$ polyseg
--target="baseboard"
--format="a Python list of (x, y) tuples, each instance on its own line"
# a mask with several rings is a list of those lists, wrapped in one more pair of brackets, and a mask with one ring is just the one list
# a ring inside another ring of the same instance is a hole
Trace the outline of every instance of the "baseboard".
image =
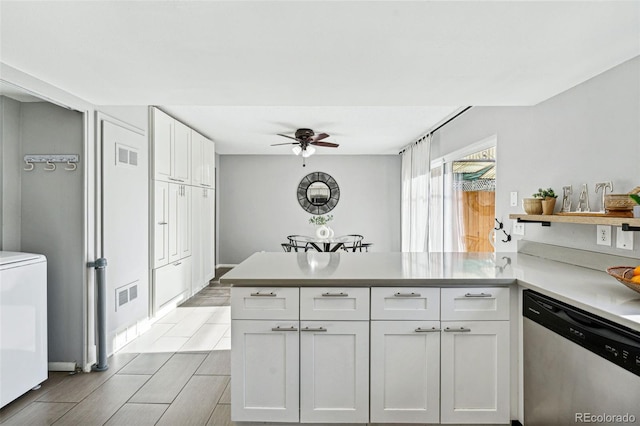
[(237, 266), (239, 264), (219, 264), (214, 268), (218, 269), (223, 268), (233, 268)]
[(48, 371), (59, 371), (72, 372), (76, 371), (77, 366), (77, 362), (48, 362)]

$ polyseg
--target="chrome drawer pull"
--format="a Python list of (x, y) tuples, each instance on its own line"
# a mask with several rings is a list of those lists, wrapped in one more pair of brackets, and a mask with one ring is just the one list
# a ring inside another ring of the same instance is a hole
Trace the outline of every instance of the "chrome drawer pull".
[(184, 182), (184, 180), (179, 179), (171, 177), (170, 177), (167, 179), (174, 181), (180, 182)]
[(263, 293), (257, 292), (255, 293), (251, 293), (250, 296), (255, 297), (275, 297), (278, 295), (272, 292), (268, 293)]
[(399, 292), (394, 294), (394, 297), (419, 297), (422, 295), (419, 293), (401, 293)]
[(452, 329), (448, 327), (447, 327), (443, 330), (446, 332), (471, 332), (471, 329), (462, 327), (456, 329)]
[(322, 297), (348, 297), (348, 293), (342, 293), (344, 292), (336, 293), (332, 293), (328, 292), (322, 294)]
[(414, 330), (416, 332), (437, 332), (442, 331), (438, 328), (433, 327), (429, 329), (424, 329), (419, 327)]
[(477, 294), (467, 293), (466, 292), (465, 297), (474, 298), (472, 297), (481, 298), (485, 298), (492, 297), (492, 295), (488, 293), (481, 293)]
[(169, 223), (165, 222), (158, 222), (158, 225), (166, 225)]
[(278, 327), (272, 328), (272, 331), (298, 331), (298, 329), (297, 328), (292, 326), (292, 327), (281, 328), (279, 325)]
[(301, 331), (310, 332), (325, 332), (328, 330), (322, 327), (317, 328), (313, 328), (305, 327), (306, 328), (302, 328)]

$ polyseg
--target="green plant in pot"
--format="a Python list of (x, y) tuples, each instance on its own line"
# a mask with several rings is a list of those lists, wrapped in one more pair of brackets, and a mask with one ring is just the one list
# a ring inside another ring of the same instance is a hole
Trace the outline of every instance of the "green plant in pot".
[(537, 193), (533, 194), (533, 197), (541, 200), (542, 210), (542, 215), (552, 215), (554, 212), (557, 196), (552, 188), (543, 189), (539, 188)]
[(640, 195), (638, 194), (629, 194), (629, 197), (636, 202), (637, 205), (633, 207), (633, 210), (634, 218), (640, 218)]

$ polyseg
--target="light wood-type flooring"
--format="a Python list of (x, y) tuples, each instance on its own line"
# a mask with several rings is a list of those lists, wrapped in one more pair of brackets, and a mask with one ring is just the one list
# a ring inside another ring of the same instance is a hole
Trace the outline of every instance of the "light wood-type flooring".
[(49, 377), (38, 390), (30, 391), (0, 410), (1, 425), (71, 425), (75, 426), (106, 425), (165, 425), (169, 426), (188, 425), (230, 425), (230, 372), (230, 323), (229, 288), (220, 286), (219, 282), (213, 280), (210, 285), (175, 310), (153, 324), (148, 331), (120, 350), (108, 360), (108, 371), (87, 373), (50, 372)]

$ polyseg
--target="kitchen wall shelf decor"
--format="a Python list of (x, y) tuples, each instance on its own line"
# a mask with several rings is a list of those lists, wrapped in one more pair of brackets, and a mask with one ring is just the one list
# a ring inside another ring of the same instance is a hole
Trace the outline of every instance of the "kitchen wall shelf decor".
[(567, 223), (593, 225), (609, 225), (622, 227), (622, 231), (640, 231), (640, 219), (636, 218), (620, 217), (594, 216), (576, 216), (554, 215), (539, 215), (517, 214), (510, 214), (508, 218), (523, 222), (540, 223), (544, 226), (550, 226), (551, 223)]

